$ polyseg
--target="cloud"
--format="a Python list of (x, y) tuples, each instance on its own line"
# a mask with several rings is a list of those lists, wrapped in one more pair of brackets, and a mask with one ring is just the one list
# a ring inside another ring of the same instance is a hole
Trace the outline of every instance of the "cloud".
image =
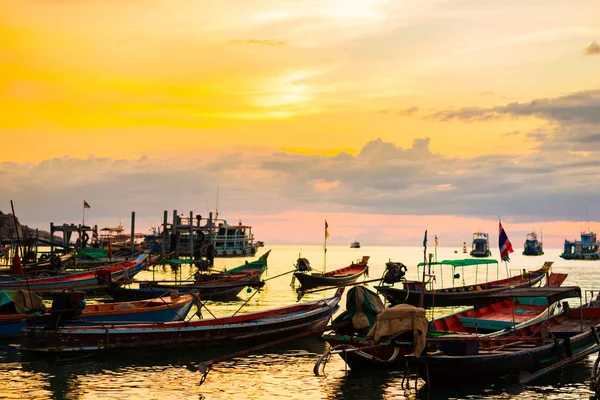
[(508, 117), (537, 117), (564, 123), (600, 123), (600, 90), (588, 90), (554, 98), (535, 99), (528, 103), (512, 103), (502, 106), (488, 108), (468, 107), (452, 110), (440, 111), (428, 117), (442, 121), (455, 120), (461, 120), (466, 122), (496, 119)]
[(590, 45), (583, 49), (583, 54), (587, 56), (592, 55), (600, 55), (600, 46), (596, 41), (592, 41), (592, 43)]
[[(6, 198), (14, 199), (17, 214), (26, 224), (48, 230), (49, 223), (77, 222), (81, 218), (81, 200), (85, 199), (93, 206), (86, 214), (86, 222), (108, 226), (128, 219), (131, 211), (135, 211), (139, 227), (160, 224), (164, 210), (205, 215), (216, 208), (216, 192), (219, 187), (219, 210), (221, 215), (234, 220), (241, 218), (251, 224), (258, 224), (277, 215), (305, 213), (337, 215), (343, 213), (370, 215), (452, 215), (464, 218), (511, 218), (522, 223), (538, 223), (561, 220), (579, 220), (578, 207), (595, 204), (600, 193), (600, 188), (590, 183), (595, 181), (600, 163), (598, 152), (577, 153), (564, 146), (541, 146), (537, 153), (525, 155), (503, 154), (464, 158), (445, 157), (430, 150), (430, 138), (419, 138), (408, 149), (380, 139), (367, 142), (358, 154), (341, 153), (333, 156), (274, 151), (257, 155), (243, 150), (192, 159), (177, 157), (164, 158), (142, 157), (135, 160), (96, 158), (79, 159), (67, 157), (51, 159), (35, 164), (0, 163)], [(600, 219), (600, 210), (589, 208), (590, 220)], [(600, 135), (589, 135), (588, 142), (597, 142)], [(302, 219), (289, 224), (303, 224)], [(2, 211), (8, 211), (7, 205), (2, 205)]]
[(413, 115), (419, 111), (419, 108), (415, 106), (412, 107), (403, 109), (383, 109), (379, 111), (380, 113), (387, 114), (402, 116), (408, 116)]
[(251, 39), (247, 40), (231, 40), (228, 42), (234, 44), (249, 45), (272, 46), (282, 46), (287, 44), (287, 42), (283, 41), (276, 40), (256, 39)]

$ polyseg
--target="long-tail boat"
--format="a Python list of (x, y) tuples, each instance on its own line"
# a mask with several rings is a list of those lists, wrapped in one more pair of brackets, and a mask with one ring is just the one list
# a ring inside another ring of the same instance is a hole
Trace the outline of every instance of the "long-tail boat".
[(118, 285), (131, 278), (144, 269), (149, 266), (152, 260), (147, 260), (147, 255), (143, 254), (138, 256), (135, 260), (111, 265), (93, 270), (65, 275), (60, 275), (49, 277), (27, 279), (24, 277), (19, 280), (14, 280), (0, 281), (0, 290), (16, 290), (23, 289), (32, 291), (38, 293), (57, 291), (67, 289), (90, 290), (94, 289), (105, 288), (110, 285)]
[[(425, 289), (423, 294), (423, 282), (415, 281), (403, 281), (403, 288), (381, 285), (374, 287), (381, 294), (393, 305), (404, 303), (419, 306), (423, 296), (422, 306), (426, 308), (468, 305), (473, 305), (475, 298), (483, 294), (500, 292), (509, 288), (528, 287), (538, 284), (549, 272), (552, 262), (546, 262), (542, 268), (504, 279), (461, 286), (435, 289)], [(451, 266), (454, 274), (454, 270), (459, 267), (483, 265), (487, 266), (499, 263), (495, 260), (484, 260), (464, 259), (462, 260), (445, 260), (440, 262), (427, 264), (433, 266)], [(418, 267), (425, 267), (423, 263), (419, 263)]]
[(68, 326), (49, 329), (42, 327), (28, 327), (24, 329), (21, 350), (27, 352), (54, 353), (124, 349), (144, 347), (194, 346), (208, 346), (213, 347), (219, 345), (246, 344), (253, 341), (267, 341), (286, 337), (296, 334), (324, 328), (336, 309), (344, 288), (340, 288), (334, 297), (272, 309), (227, 317), (187, 321), (146, 324), (80, 326)]
[(328, 272), (313, 272), (309, 274), (308, 271), (311, 271), (310, 265), (305, 258), (299, 258), (296, 265), (298, 272), (294, 272), (294, 277), (300, 282), (303, 291), (320, 287), (331, 286), (335, 287), (339, 286), (343, 286), (354, 282), (363, 275), (368, 274), (368, 264), (369, 256), (363, 256), (362, 259), (352, 263), (346, 267)]
[[(42, 300), (38, 295), (24, 290), (0, 292), (0, 338), (20, 336), (22, 329), (32, 323), (39, 324), (47, 323), (52, 324), (59, 322), (74, 325), (96, 323), (122, 323), (165, 322), (182, 320), (186, 317), (194, 303), (195, 297), (191, 294), (184, 294), (180, 296), (166, 296), (144, 301), (89, 304), (81, 302), (83, 296), (77, 300), (77, 307), (81, 312), (73, 318), (58, 318), (57, 314), (62, 311), (74, 311), (73, 305), (69, 305), (65, 310), (58, 310), (54, 303), (52, 308), (47, 308), (43, 305)], [(64, 296), (69, 296), (73, 293), (63, 293)]]
[[(429, 331), (444, 332), (477, 333), (490, 333), (513, 327), (520, 324), (538, 319), (546, 318), (548, 314), (554, 312), (557, 304), (549, 304), (545, 297), (531, 297), (505, 297), (494, 303), (485, 304), (479, 307), (472, 307), (447, 315), (433, 319), (429, 324)], [(546, 287), (560, 287), (567, 277), (567, 274), (553, 272), (547, 277)], [(535, 294), (537, 288), (532, 288), (529, 294)]]
[[(580, 307), (572, 309), (566, 305), (561, 312), (544, 320), (521, 324), (512, 329), (488, 335), (452, 334), (441, 334), (436, 337), (432, 331), (425, 336), (422, 327), (426, 322), (424, 309), (414, 307), (404, 313), (406, 318), (425, 319), (420, 325), (407, 320), (399, 312), (395, 313), (397, 323), (407, 322), (402, 326), (405, 330), (393, 332), (384, 328), (395, 323), (382, 313), (376, 318), (380, 326), (374, 326), (368, 334), (361, 336), (332, 334), (323, 336), (333, 348), (320, 358), (315, 368), (316, 373), (320, 364), (330, 354), (339, 354), (353, 370), (399, 369), (405, 370), (407, 365), (417, 371), (422, 379), (433, 385), (476, 380), (495, 380), (512, 375), (518, 378), (520, 383), (525, 383), (567, 364), (578, 361), (599, 350), (598, 327), (600, 323), (600, 308)], [(511, 294), (506, 292), (488, 294), (477, 299), (481, 304), (494, 303), (508, 296), (528, 296), (545, 297), (550, 304), (563, 299), (582, 296), (579, 287), (514, 288)], [(397, 307), (412, 307), (406, 304)], [(414, 331), (418, 326), (422, 328), (418, 331)]]

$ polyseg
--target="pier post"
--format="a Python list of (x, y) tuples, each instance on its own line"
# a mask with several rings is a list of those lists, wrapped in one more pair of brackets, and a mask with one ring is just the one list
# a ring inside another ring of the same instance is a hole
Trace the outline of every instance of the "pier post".
[(170, 251), (174, 251), (175, 253), (175, 258), (179, 258), (179, 245), (177, 235), (177, 229), (178, 219), (177, 210), (173, 210), (173, 220), (171, 228), (171, 246), (172, 244)]
[(163, 238), (162, 245), (162, 250), (163, 256), (166, 252), (167, 250), (168, 230), (167, 232), (168, 220), (168, 211), (164, 209), (163, 222), (163, 229), (162, 234)]
[(135, 211), (132, 211), (131, 218), (131, 252), (133, 253), (135, 250)]

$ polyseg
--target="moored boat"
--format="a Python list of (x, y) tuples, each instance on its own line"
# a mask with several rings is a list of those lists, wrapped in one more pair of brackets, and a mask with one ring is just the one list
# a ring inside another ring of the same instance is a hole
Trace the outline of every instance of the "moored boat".
[(537, 234), (534, 230), (533, 232), (527, 234), (526, 240), (524, 244), (524, 250), (522, 254), (528, 256), (538, 256), (544, 254), (543, 247), (543, 243), (538, 240)]
[[(299, 271), (294, 273), (294, 277), (300, 282), (303, 290), (313, 289), (318, 287), (331, 286), (343, 286), (355, 282), (360, 276), (368, 274), (368, 264), (369, 256), (363, 256), (362, 259), (352, 263), (349, 266), (328, 272), (319, 272), (307, 273), (311, 270), (307, 260), (303, 258), (298, 259), (297, 268)], [(302, 265), (308, 265), (308, 268), (299, 267)]]
[[(423, 307), (427, 308), (465, 305), (473, 305), (476, 298), (482, 294), (499, 292), (512, 288), (533, 286), (541, 282), (548, 273), (552, 262), (546, 262), (542, 268), (504, 279), (493, 281), (487, 281), (462, 286), (433, 289), (425, 289), (422, 296), (423, 282), (415, 281), (404, 281), (402, 289), (384, 285), (375, 286), (375, 289), (387, 299), (391, 305), (403, 303), (418, 306), (423, 296)], [(480, 264), (486, 267), (486, 277), (489, 276), (487, 268), (493, 264), (498, 272), (498, 262), (494, 260), (483, 260), (464, 259), (460, 260), (445, 260), (426, 264), (434, 267), (451, 266), (453, 276), (456, 269), (460, 267), (474, 266), (478, 269)], [(417, 267), (424, 267), (424, 263), (419, 263)]]
[[(20, 336), (22, 329), (32, 323), (41, 324), (45, 322), (54, 325), (59, 321), (64, 324), (119, 323), (164, 322), (183, 320), (189, 312), (194, 303), (194, 295), (186, 294), (174, 296), (166, 296), (146, 301), (86, 304), (82, 302), (83, 295), (75, 301), (78, 305), (74, 308), (80, 309), (79, 315), (72, 319), (58, 318), (57, 312), (53, 312), (53, 308), (60, 308), (53, 305), (52, 309), (43, 306), (42, 299), (36, 294), (22, 290), (0, 292), (0, 338)], [(72, 294), (68, 292), (62, 296), (71, 296)]]
[(134, 260), (83, 272), (39, 278), (12, 280), (0, 281), (0, 290), (14, 290), (25, 289), (39, 293), (68, 289), (88, 290), (105, 288), (111, 285), (119, 285), (132, 278), (139, 272), (148, 267), (154, 260), (148, 260), (147, 255), (142, 254)]
[(335, 296), (327, 299), (303, 303), (262, 311), (225, 317), (187, 321), (146, 324), (80, 326), (68, 326), (51, 329), (40, 327), (28, 327), (24, 329), (21, 350), (27, 352), (52, 353), (65, 353), (82, 351), (110, 350), (149, 347), (194, 346), (208, 346), (212, 347), (220, 345), (245, 344), (255, 341), (265, 342), (270, 340), (287, 337), (295, 334), (324, 328), (332, 314), (336, 311), (343, 289), (339, 289)]
[[(582, 308), (570, 309), (566, 306), (562, 312), (543, 320), (519, 325), (513, 329), (490, 335), (444, 334), (433, 336), (434, 332), (429, 332), (426, 338), (422, 335), (425, 318), (424, 310), (417, 308), (397, 311), (386, 320), (390, 315), (381, 313), (377, 318), (377, 322), (366, 336), (333, 334), (323, 336), (333, 349), (320, 358), (319, 363), (330, 354), (339, 354), (353, 370), (399, 369), (404, 370), (409, 366), (432, 386), (476, 380), (492, 381), (511, 376), (518, 378), (520, 383), (525, 383), (566, 364), (578, 361), (599, 350), (597, 328), (600, 323), (600, 308)], [(581, 296), (581, 290), (576, 287), (560, 288), (538, 288), (536, 295), (545, 297), (550, 304), (566, 298)], [(507, 295), (503, 292), (490, 295), (481, 301), (495, 302)], [(531, 289), (515, 289), (515, 295), (528, 293)], [(411, 315), (418, 316), (420, 323), (410, 322)]]
[(472, 250), (469, 254), (473, 257), (491, 257), (491, 252), (489, 248), (489, 237), (487, 233), (479, 232), (473, 233)]
[(353, 241), (352, 243), (351, 241), (350, 248), (359, 248), (361, 247), (360, 242), (356, 241)]
[(596, 260), (600, 258), (600, 242), (597, 241), (595, 232), (581, 232), (580, 240), (569, 241), (565, 239), (563, 253), (559, 256), (566, 260), (578, 259), (585, 260)]

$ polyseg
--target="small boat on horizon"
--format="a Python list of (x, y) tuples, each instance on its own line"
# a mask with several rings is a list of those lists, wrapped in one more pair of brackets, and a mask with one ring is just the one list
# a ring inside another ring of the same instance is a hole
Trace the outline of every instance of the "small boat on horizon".
[(537, 233), (534, 231), (527, 234), (526, 240), (524, 244), (524, 250), (522, 254), (528, 256), (538, 256), (544, 254), (542, 241), (538, 241)]
[(351, 241), (350, 248), (359, 248), (361, 247), (360, 242), (356, 241), (353, 241), (352, 243)]
[(472, 250), (469, 254), (473, 257), (490, 257), (492, 253), (489, 248), (489, 237), (488, 233), (477, 232), (473, 234)]

